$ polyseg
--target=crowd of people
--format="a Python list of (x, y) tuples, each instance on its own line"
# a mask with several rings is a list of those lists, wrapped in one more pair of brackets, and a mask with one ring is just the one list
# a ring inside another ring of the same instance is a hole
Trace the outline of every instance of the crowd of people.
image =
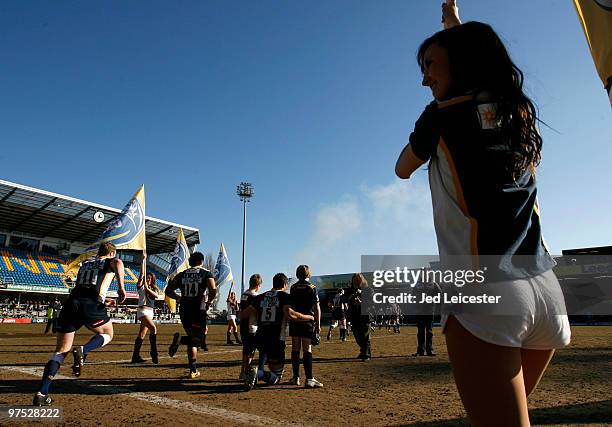
[(23, 318), (46, 317), (48, 307), (58, 301), (54, 298), (42, 299), (33, 300), (29, 299), (21, 299), (13, 296), (7, 297), (2, 297), (0, 294), (0, 317)]

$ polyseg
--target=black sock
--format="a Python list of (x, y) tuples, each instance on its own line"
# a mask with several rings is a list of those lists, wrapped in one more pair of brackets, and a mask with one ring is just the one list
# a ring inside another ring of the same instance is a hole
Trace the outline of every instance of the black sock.
[(191, 372), (196, 372), (197, 370), (196, 359), (192, 359), (190, 353), (191, 355), (191, 352), (192, 346), (188, 346), (188, 358), (189, 368)]
[(310, 352), (304, 352), (303, 355), (303, 362), (305, 374), (307, 380), (313, 378), (312, 365), (312, 353)]
[(295, 377), (299, 377), (300, 359), (300, 355), (299, 351), (292, 351), (291, 353), (291, 357), (293, 372), (293, 376)]
[(207, 347), (206, 340), (207, 335), (205, 333), (202, 338), (201, 348), (203, 348), (203, 349)]
[(135, 340), (134, 344), (133, 355), (132, 357), (133, 359), (139, 356), (140, 354), (141, 347), (143, 343), (143, 339), (139, 337), (138, 336)]
[(240, 342), (241, 341), (239, 337), (237, 332), (235, 332), (233, 333), (235, 338), (237, 342)]
[(227, 338), (227, 342), (231, 342), (231, 336), (230, 332), (227, 332), (226, 334)]

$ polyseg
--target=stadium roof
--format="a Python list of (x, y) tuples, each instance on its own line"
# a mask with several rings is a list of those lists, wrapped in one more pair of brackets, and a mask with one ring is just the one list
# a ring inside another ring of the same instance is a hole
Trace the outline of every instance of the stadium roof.
[[(8, 232), (20, 232), (40, 238), (50, 237), (79, 243), (90, 244), (96, 241), (105, 229), (108, 222), (114, 218), (122, 210), (6, 181), (0, 179), (0, 230)], [(200, 242), (199, 229), (174, 223), (147, 216), (145, 221), (147, 244), (147, 252), (151, 254), (170, 252), (174, 249), (179, 228), (183, 229), (187, 243), (191, 246)], [(103, 212), (104, 218), (102, 222), (95, 222), (94, 215), (98, 212)]]

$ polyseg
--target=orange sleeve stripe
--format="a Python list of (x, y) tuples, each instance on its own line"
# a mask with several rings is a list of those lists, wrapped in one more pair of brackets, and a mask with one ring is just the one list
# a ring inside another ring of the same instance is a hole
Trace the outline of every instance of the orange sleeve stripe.
[(439, 109), (444, 108), (464, 102), (470, 101), (474, 99), (474, 95), (463, 95), (465, 96), (460, 96), (453, 98), (450, 99), (446, 101), (441, 101), (437, 103), (437, 105)]
[[(478, 225), (477, 221), (469, 213), (465, 200), (462, 188), (454, 162), (447, 145), (442, 137), (440, 137), (439, 144), (447, 160), (452, 175), (458, 202), (462, 211), (469, 221), (471, 226), (470, 235), (470, 241), (471, 255), (478, 255), (477, 237)], [(476, 259), (476, 264), (479, 265), (478, 258)]]

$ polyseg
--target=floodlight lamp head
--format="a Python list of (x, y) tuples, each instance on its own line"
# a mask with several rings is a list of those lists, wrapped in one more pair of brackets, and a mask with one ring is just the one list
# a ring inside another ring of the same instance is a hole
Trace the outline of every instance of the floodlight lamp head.
[(251, 184), (247, 182), (241, 182), (237, 187), (237, 194), (240, 198), (240, 200), (244, 202), (248, 202), (250, 198), (254, 196), (254, 190), (252, 184)]

